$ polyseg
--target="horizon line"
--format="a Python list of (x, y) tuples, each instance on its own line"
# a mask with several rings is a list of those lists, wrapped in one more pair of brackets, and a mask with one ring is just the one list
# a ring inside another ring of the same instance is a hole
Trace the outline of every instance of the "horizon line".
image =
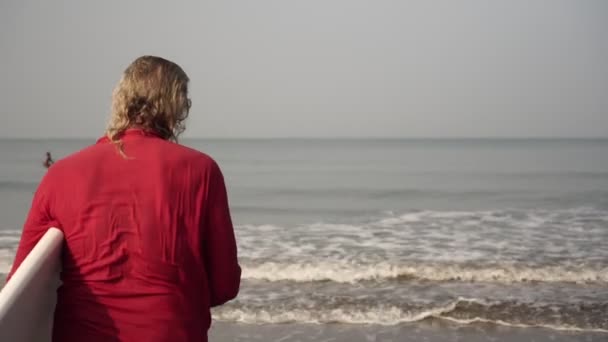
[[(186, 140), (603, 140), (608, 139), (608, 136), (272, 136), (268, 137), (250, 136), (233, 137), (219, 136), (196, 136), (192, 137), (181, 137), (179, 141)], [(99, 136), (95, 137), (76, 136), (70, 137), (61, 137), (57, 136), (45, 137), (23, 137), (0, 136), (0, 140), (95, 140), (99, 139)]]

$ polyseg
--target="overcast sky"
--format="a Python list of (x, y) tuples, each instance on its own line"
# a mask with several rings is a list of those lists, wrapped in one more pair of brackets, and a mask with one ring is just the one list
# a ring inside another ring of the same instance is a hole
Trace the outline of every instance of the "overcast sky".
[(358, 0), (144, 1), (59, 1), (1, 0), (0, 5), (0, 137), (96, 137), (102, 134), (108, 117), (111, 91), (127, 64), (142, 54), (160, 55), (181, 65), (191, 78), (192, 109), (185, 137), (326, 137), (601, 136), (608, 137), (608, 1), (463, 0), (455, 1)]

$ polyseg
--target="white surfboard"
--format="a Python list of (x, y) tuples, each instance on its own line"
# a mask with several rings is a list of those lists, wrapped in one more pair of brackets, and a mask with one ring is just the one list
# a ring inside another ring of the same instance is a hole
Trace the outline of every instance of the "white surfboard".
[(17, 269), (11, 278), (0, 292), (0, 342), (51, 342), (54, 312), (56, 301), (56, 290), (60, 284), (59, 275), (61, 264), (60, 256), (64, 238), (62, 232), (55, 228), (50, 228), (32, 250)]

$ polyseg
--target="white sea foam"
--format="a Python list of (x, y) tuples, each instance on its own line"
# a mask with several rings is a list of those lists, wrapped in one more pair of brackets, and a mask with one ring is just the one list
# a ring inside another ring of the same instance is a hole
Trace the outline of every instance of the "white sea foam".
[(513, 323), (502, 320), (495, 320), (478, 317), (470, 319), (459, 319), (447, 316), (442, 316), (438, 318), (460, 324), (467, 325), (478, 323), (486, 323), (498, 325), (503, 326), (519, 328), (542, 328), (560, 331), (585, 332), (604, 333), (608, 333), (608, 329), (598, 328), (583, 328), (568, 324), (563, 324), (559, 325), (555, 324), (549, 324), (537, 323), (533, 324)]
[(242, 308), (231, 308), (225, 307), (214, 310), (213, 315), (215, 319), (219, 320), (232, 321), (244, 323), (288, 323), (292, 322), (305, 323), (338, 323), (392, 325), (404, 323), (420, 321), (429, 317), (437, 316), (454, 310), (459, 301), (437, 308), (417, 311), (409, 311), (393, 306), (387, 306), (375, 308), (360, 309), (346, 308), (339, 308), (326, 310), (322, 309), (317, 310), (297, 309), (284, 310), (262, 309), (262, 310)]
[(560, 264), (568, 260), (608, 260), (608, 249), (601, 248), (601, 242), (608, 238), (605, 228), (608, 224), (607, 211), (584, 207), (580, 208), (553, 210), (438, 211), (417, 211), (395, 216), (391, 213), (386, 213), (387, 217), (354, 224), (317, 223), (290, 227), (273, 226), (270, 232), (266, 226), (245, 225), (237, 227), (241, 255), (245, 258), (285, 263), (289, 260), (305, 260), (313, 263), (322, 258), (344, 259), (363, 263), (381, 260), (429, 260), (439, 262), (465, 263), (483, 261), (505, 262), (528, 261), (537, 264)]
[(0, 249), (0, 274), (5, 274), (9, 272), (14, 258), (14, 250), (10, 249)]
[[(366, 307), (322, 308), (292, 308), (283, 306), (266, 308), (241, 306), (233, 304), (213, 309), (213, 316), (215, 320), (255, 324), (304, 323), (317, 323), (370, 324), (388, 326), (422, 321), (428, 319), (438, 319), (445, 320), (460, 324), (486, 323), (512, 327), (525, 328), (538, 327), (555, 330), (585, 332), (608, 333), (605, 325), (596, 326), (585, 323), (585, 317), (575, 316), (581, 321), (565, 323), (561, 322), (556, 312), (549, 316), (538, 316), (533, 310), (531, 315), (527, 317), (521, 317), (516, 313), (510, 313), (502, 308), (497, 312), (504, 317), (491, 319), (478, 316), (466, 308), (472, 305), (477, 308), (484, 308), (491, 314), (494, 303), (488, 303), (482, 300), (459, 298), (451, 302), (435, 307), (405, 309), (392, 305), (381, 305)], [(461, 318), (462, 314), (475, 316), (471, 318)]]
[(5, 274), (9, 272), (12, 265), (16, 250), (18, 244), (21, 236), (21, 231), (17, 230), (0, 230), (0, 274)]
[(582, 268), (568, 268), (561, 266), (529, 267), (510, 265), (477, 267), (457, 265), (442, 264), (394, 265), (386, 262), (369, 265), (360, 265), (344, 262), (308, 263), (296, 263), (284, 264), (272, 262), (268, 262), (257, 265), (245, 265), (243, 272), (243, 278), (271, 281), (292, 281), (297, 282), (330, 281), (342, 283), (353, 283), (361, 281), (384, 281), (394, 279), (413, 279), (433, 281), (493, 282), (507, 283), (530, 282), (608, 283), (608, 267), (600, 269)]

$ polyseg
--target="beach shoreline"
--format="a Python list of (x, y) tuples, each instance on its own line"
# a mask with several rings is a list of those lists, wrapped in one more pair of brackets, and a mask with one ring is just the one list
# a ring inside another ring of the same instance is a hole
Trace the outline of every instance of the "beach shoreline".
[[(474, 342), (479, 341), (514, 342), (524, 341), (549, 342), (604, 341), (608, 339), (608, 332), (565, 330), (559, 330), (541, 327), (521, 327), (500, 325), (491, 323), (476, 322), (469, 324), (462, 324), (434, 318), (415, 322), (392, 325), (364, 324), (327, 323), (259, 323), (255, 324), (214, 320), (208, 334), (210, 341), (234, 342), (249, 341), (253, 342), (260, 341), (319, 342), (330, 341), (337, 342), (402, 341), (424, 341), (431, 342), (466, 341)], [(6, 274), (0, 274), (0, 289), (4, 286)]]
[(209, 332), (209, 341), (233, 342), (242, 341), (284, 341), (295, 342), (330, 341), (337, 342), (400, 341), (421, 341), (434, 342), (463, 341), (474, 342), (489, 341), (506, 342), (533, 341), (537, 342), (596, 341), (605, 341), (608, 337), (607, 333), (595, 332), (561, 331), (542, 328), (522, 328), (501, 326), (492, 324), (476, 323), (468, 325), (462, 325), (434, 320), (390, 326), (346, 324), (337, 323), (327, 324), (304, 324), (296, 323), (274, 324), (248, 324), (228, 322), (214, 322)]

